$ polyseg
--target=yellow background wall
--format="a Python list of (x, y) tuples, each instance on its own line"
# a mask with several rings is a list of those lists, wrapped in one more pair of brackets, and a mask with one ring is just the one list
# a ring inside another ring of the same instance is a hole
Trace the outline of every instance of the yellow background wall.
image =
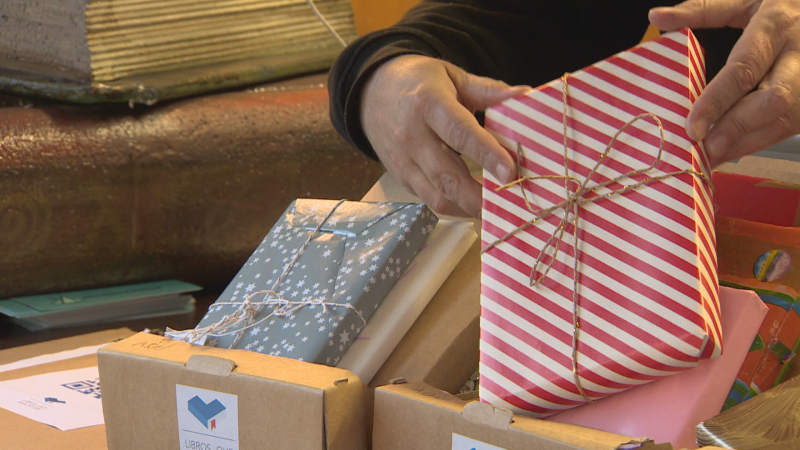
[(393, 24), (410, 8), (419, 2), (419, 0), (351, 0), (356, 28), (360, 36), (371, 31), (387, 27)]
[[(410, 8), (420, 0), (351, 0), (354, 16), (355, 23), (359, 36), (372, 31), (388, 27), (393, 24)], [(650, 26), (642, 40), (649, 40), (659, 36), (658, 30)]]

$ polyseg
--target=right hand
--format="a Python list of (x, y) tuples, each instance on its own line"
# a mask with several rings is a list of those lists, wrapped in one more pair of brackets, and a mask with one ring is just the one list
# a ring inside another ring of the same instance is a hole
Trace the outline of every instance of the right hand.
[(360, 118), (363, 130), (381, 161), (390, 173), (438, 214), (481, 217), (481, 185), (472, 178), (466, 165), (458, 154), (462, 154), (472, 159), (488, 170), (503, 183), (512, 182), (516, 176), (515, 164), (509, 153), (476, 120), (473, 113), (525, 92), (531, 88), (525, 86), (511, 87), (499, 81), (470, 74), (447, 62), (419, 55), (403, 55), (390, 60), (380, 66), (367, 82), (362, 93)]

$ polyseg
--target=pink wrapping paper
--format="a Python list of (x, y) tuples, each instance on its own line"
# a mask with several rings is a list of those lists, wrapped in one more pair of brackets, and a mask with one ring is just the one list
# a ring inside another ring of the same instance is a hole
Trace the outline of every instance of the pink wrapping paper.
[[(704, 84), (703, 54), (690, 30), (667, 34), (568, 76), (568, 85), (560, 79), (487, 110), (486, 127), (518, 161), (521, 183), (503, 189), (491, 173), (484, 172), (480, 393), (482, 401), (520, 413), (542, 417), (698, 366), (698, 361), (721, 355), (717, 269), (711, 187), (703, 178), (710, 172), (704, 149), (685, 135), (685, 118)], [(531, 286), (531, 275), (542, 275), (553, 259), (552, 268), (537, 286)], [(577, 195), (578, 208), (557, 206)], [(534, 222), (546, 209), (555, 207), (554, 214)], [(554, 242), (566, 214), (561, 240)], [(578, 328), (577, 358), (572, 337)], [(578, 295), (579, 312), (575, 316), (575, 291)], [(564, 176), (571, 177), (567, 195)], [(541, 265), (536, 273), (536, 261), (543, 253)], [(572, 362), (577, 361), (577, 377)], [(565, 153), (569, 170), (565, 172)]]
[(723, 333), (726, 337), (725, 353), (719, 358), (700, 362), (698, 367), (610, 397), (546, 418), (553, 421), (574, 424), (630, 436), (646, 436), (658, 442), (671, 442), (676, 449), (696, 447), (696, 425), (719, 414), (724, 402), (757, 332), (768, 311), (767, 307), (754, 292), (721, 287), (720, 295)]

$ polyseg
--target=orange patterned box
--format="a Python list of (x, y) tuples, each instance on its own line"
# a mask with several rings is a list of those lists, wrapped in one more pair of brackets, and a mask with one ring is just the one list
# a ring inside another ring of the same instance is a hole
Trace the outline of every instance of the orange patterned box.
[(716, 227), (718, 245), (720, 284), (738, 288), (754, 290), (770, 309), (731, 390), (725, 405), (725, 409), (740, 403), (780, 383), (789, 370), (800, 345), (800, 272), (795, 267), (795, 263), (800, 261), (800, 227), (795, 227), (800, 187), (753, 177), (716, 172), (712, 178), (716, 187), (715, 203), (718, 208)]

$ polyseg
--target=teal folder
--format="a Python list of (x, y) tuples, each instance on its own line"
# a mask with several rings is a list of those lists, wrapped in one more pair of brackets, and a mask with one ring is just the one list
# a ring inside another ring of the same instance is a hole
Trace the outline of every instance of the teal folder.
[(10, 317), (15, 323), (32, 330), (116, 320), (125, 320), (190, 312), (194, 309), (194, 299), (189, 293), (203, 289), (193, 284), (171, 280), (95, 289), (12, 298), (0, 301), (0, 313)]

